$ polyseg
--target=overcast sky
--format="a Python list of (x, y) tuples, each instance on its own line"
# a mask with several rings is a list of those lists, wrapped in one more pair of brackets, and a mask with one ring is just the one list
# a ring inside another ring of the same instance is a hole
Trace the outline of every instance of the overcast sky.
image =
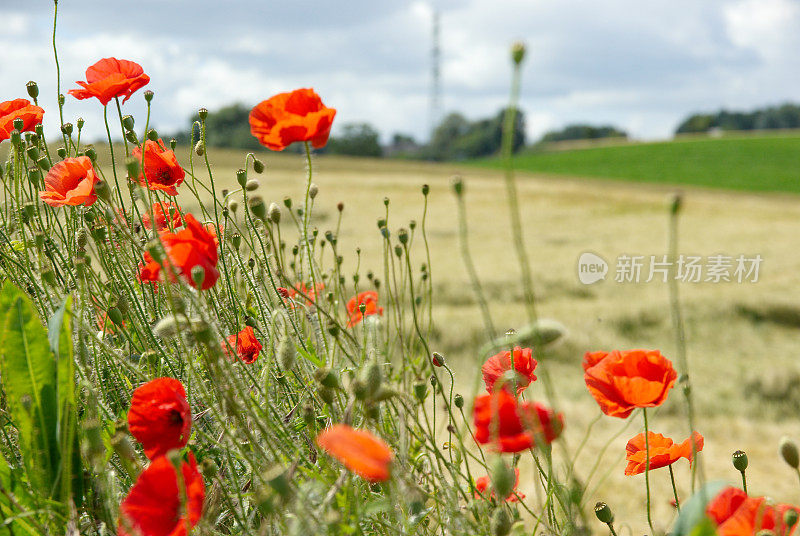
[[(155, 92), (152, 123), (164, 134), (185, 127), (188, 117), (203, 105), (212, 110), (237, 100), (251, 106), (275, 93), (301, 87), (314, 87), (327, 105), (338, 109), (336, 126), (365, 120), (379, 129), (386, 139), (395, 131), (426, 138), (429, 124), (430, 60), (432, 11), (441, 15), (442, 109), (475, 118), (494, 114), (506, 102), (510, 70), (508, 50), (511, 41), (521, 39), (528, 45), (521, 100), (531, 138), (572, 122), (612, 123), (643, 139), (667, 137), (687, 113), (725, 108), (741, 109), (800, 100), (800, 0), (428, 0), (345, 0), (339, 1), (201, 0), (60, 0), (57, 38), (63, 91), (74, 88), (90, 64), (109, 56), (137, 61), (152, 78), (148, 88)], [(55, 72), (51, 46), (52, 2), (47, 0), (0, 0), (0, 101), (26, 96), (25, 83), (33, 78), (40, 86), (48, 131), (57, 123)], [(90, 139), (103, 135), (102, 108), (96, 101), (79, 101), (67, 96), (66, 114), (69, 121), (83, 115)], [(143, 122), (144, 100), (140, 90), (124, 107)]]

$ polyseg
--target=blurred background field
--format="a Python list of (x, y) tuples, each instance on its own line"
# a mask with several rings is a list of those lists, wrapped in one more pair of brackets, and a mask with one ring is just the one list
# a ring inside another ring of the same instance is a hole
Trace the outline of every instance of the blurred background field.
[[(762, 255), (758, 283), (680, 283), (700, 431), (707, 438), (703, 465), (708, 478), (738, 481), (729, 459), (735, 449), (745, 449), (751, 457), (750, 488), (756, 493), (773, 493), (787, 502), (798, 498), (797, 481), (776, 455), (781, 434), (799, 436), (800, 366), (797, 353), (800, 307), (795, 298), (800, 252), (795, 246), (800, 199), (794, 194), (750, 193), (682, 185), (685, 205), (681, 215), (679, 252), (688, 255)], [(557, 407), (566, 414), (568, 446), (575, 450), (588, 426), (600, 413), (584, 386), (580, 362), (584, 351), (658, 347), (667, 357), (676, 358), (665, 282), (616, 283), (613, 269), (618, 255), (666, 255), (668, 207), (676, 187), (668, 184), (581, 178), (579, 166), (566, 177), (522, 172), (518, 176), (525, 239), (534, 271), (539, 316), (560, 321), (567, 329), (567, 336), (539, 360), (557, 386)], [(338, 242), (348, 280), (355, 269), (356, 248), (361, 248), (361, 277), (369, 270), (383, 274), (382, 240), (375, 222), (385, 214), (384, 197), (389, 197), (389, 229), (393, 232), (412, 221), (422, 222), (422, 184), (430, 184), (427, 230), (432, 258), (435, 330), (431, 348), (443, 353), (456, 373), (457, 388), (469, 402), (477, 389), (485, 334), (459, 251), (455, 198), (450, 184), (454, 173), (464, 177), (470, 244), (498, 331), (523, 327), (526, 321), (511, 235), (501, 171), (462, 163), (435, 163), (322, 156), (314, 158), (314, 180), (319, 186), (312, 223), (322, 233), (335, 228), (339, 201), (346, 206)], [(602, 458), (592, 486), (602, 477), (601, 487), (587, 495), (587, 503), (602, 499), (614, 505), (621, 523), (630, 522), (634, 534), (645, 530), (642, 477), (624, 477), (624, 444), (639, 431), (641, 418), (625, 421), (604, 417), (594, 427), (577, 467), (587, 473), (609, 439), (615, 437)], [(305, 159), (299, 155), (258, 152), (267, 169), (258, 178), (263, 199), (280, 204), (286, 195), (298, 200), (304, 193)], [(679, 441), (687, 436), (681, 393), (676, 388), (667, 403), (654, 414), (652, 428)], [(244, 152), (210, 148), (209, 155), (218, 191), (238, 188), (234, 172), (243, 165)], [(609, 260), (610, 272), (606, 280), (587, 287), (577, 279), (577, 259), (586, 250)], [(654, 472), (656, 519), (669, 519), (669, 474)], [(688, 497), (688, 463), (676, 468), (680, 493)], [(418, 266), (425, 260), (418, 226), (411, 261)], [(195, 200), (183, 192), (180, 202), (189, 211), (198, 209)], [(208, 175), (200, 159), (195, 156), (195, 170), (200, 181)], [(784, 144), (798, 143), (798, 138), (775, 138), (788, 159)], [(179, 159), (187, 166), (189, 148), (178, 148)], [(535, 385), (529, 397), (544, 399), (543, 391)], [(739, 175), (757, 177), (756, 169), (744, 169)], [(522, 491), (526, 493), (525, 470), (533, 471), (523, 463)], [(573, 159), (589, 151), (562, 154)], [(535, 159), (520, 158), (522, 168)], [(778, 162), (776, 168), (800, 169)], [(747, 162), (771, 163), (752, 157)]]

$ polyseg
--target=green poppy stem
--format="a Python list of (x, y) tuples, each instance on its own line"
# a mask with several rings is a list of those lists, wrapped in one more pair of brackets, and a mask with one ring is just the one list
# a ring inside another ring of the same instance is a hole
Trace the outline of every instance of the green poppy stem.
[(652, 535), (655, 535), (655, 531), (653, 527), (651, 512), (650, 480), (649, 475), (650, 468), (649, 457), (649, 432), (646, 408), (643, 408), (643, 413), (645, 433), (645, 448), (646, 452), (645, 465), (646, 499), (647, 521)]

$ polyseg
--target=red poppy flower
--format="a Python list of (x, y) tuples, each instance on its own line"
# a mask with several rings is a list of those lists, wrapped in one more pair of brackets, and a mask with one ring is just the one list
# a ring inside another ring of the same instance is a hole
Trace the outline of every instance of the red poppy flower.
[[(139, 477), (120, 506), (119, 536), (187, 536), (187, 528), (195, 527), (202, 516), (205, 493), (204, 481), (198, 469), (193, 453), (189, 453), (188, 462), (181, 462), (182, 487), (179, 487), (178, 472), (167, 457), (162, 456), (152, 461)], [(181, 499), (181, 489), (185, 490), (185, 505)]]
[(54, 207), (83, 205), (90, 206), (96, 202), (97, 198), (94, 189), (95, 185), (100, 181), (93, 168), (91, 160), (85, 156), (81, 156), (74, 158), (67, 158), (57, 163), (52, 167), (44, 178), (45, 190), (40, 193), (40, 198), (47, 204)]
[(726, 487), (707, 504), (706, 515), (716, 524), (716, 532), (718, 536), (753, 536), (761, 530), (768, 530), (780, 536), (790, 536), (794, 531), (795, 526), (789, 531), (782, 519), (786, 511), (793, 510), (800, 512), (798, 507), (785, 504), (771, 505), (767, 504), (765, 497), (750, 497), (742, 490), (732, 487)]
[(129, 430), (136, 440), (141, 443), (147, 456), (151, 460), (171, 450), (184, 447), (189, 440), (191, 428), (191, 412), (183, 385), (178, 380), (171, 378), (158, 378), (138, 387), (133, 393), (127, 418)]
[(322, 148), (327, 142), (336, 110), (325, 106), (313, 89), (298, 89), (291, 92), (278, 94), (260, 103), (250, 111), (249, 120), (252, 135), (263, 145), (274, 151), (281, 151), (293, 142), (302, 141), (310, 141), (315, 148)]
[(529, 402), (520, 402), (506, 390), (500, 390), (491, 394), (479, 396), (475, 401), (473, 412), (473, 418), (475, 426), (475, 440), (482, 444), (493, 443), (500, 452), (519, 452), (543, 443), (548, 445), (560, 435), (564, 425), (563, 415), (555, 413), (550, 409), (539, 403)]
[[(174, 196), (178, 193), (176, 188), (184, 181), (185, 173), (172, 150), (168, 150), (161, 139), (157, 141), (146, 140), (144, 144), (144, 163), (142, 172), (136, 181), (143, 186), (147, 187), (151, 190), (159, 190), (168, 195)], [(132, 152), (132, 158), (142, 162), (142, 148), (136, 146)]]
[(256, 337), (253, 327), (247, 326), (236, 334), (231, 335), (227, 339), (227, 344), (222, 346), (225, 354), (230, 355), (229, 347), (236, 349), (236, 354), (245, 364), (251, 364), (255, 362), (259, 355), (263, 347)]
[[(648, 438), (650, 458), (649, 465), (650, 470), (661, 468), (672, 464), (682, 457), (692, 462), (692, 440), (694, 440), (696, 453), (702, 451), (704, 443), (704, 437), (697, 432), (680, 444), (676, 444), (669, 438), (657, 433), (649, 432)], [(644, 433), (640, 433), (629, 441), (626, 447), (628, 464), (625, 470), (625, 475), (636, 475), (644, 472), (646, 468), (647, 452)]]
[(40, 107), (31, 104), (29, 100), (20, 98), (9, 101), (0, 102), (0, 142), (9, 139), (11, 132), (16, 128), (12, 125), (15, 119), (20, 118), (23, 120), (23, 127), (19, 132), (33, 131), (35, 126), (41, 123), (43, 118), (44, 110)]
[(75, 82), (84, 88), (69, 90), (69, 94), (79, 99), (97, 98), (105, 107), (112, 98), (124, 96), (123, 103), (129, 99), (135, 91), (149, 83), (150, 77), (144, 73), (142, 67), (137, 63), (126, 60), (119, 60), (113, 57), (101, 59), (86, 70), (86, 81)]
[(666, 399), (668, 392), (673, 386), (677, 378), (677, 374), (670, 361), (657, 350), (632, 350), (623, 352), (616, 350), (599, 360), (594, 357), (584, 358), (585, 371), (584, 376), (585, 382), (590, 392), (606, 415), (625, 418), (636, 408), (653, 407), (661, 405)]
[[(377, 314), (383, 316), (383, 308), (378, 306), (378, 293), (374, 291), (366, 291), (360, 293), (355, 297), (351, 298), (346, 305), (349, 316), (347, 327), (351, 327), (361, 322), (365, 317)], [(359, 308), (360, 304), (364, 304), (366, 308), (363, 315)]]
[[(515, 375), (516, 387), (517, 395), (523, 392), (531, 382), (535, 381), (538, 377), (533, 373), (538, 361), (532, 358), (532, 350), (529, 348), (522, 348), (518, 346), (513, 349), (513, 367), (518, 374)], [(495, 384), (504, 374), (512, 369), (512, 352), (507, 350), (499, 353), (489, 358), (482, 367), (482, 373), (486, 388), (489, 393), (493, 392)]]
[(582, 364), (584, 371), (585, 371), (592, 367), (607, 357), (609, 354), (608, 352), (600, 351), (594, 352), (586, 352), (584, 356)]
[(178, 207), (175, 203), (169, 202), (159, 202), (152, 205), (151, 210), (142, 215), (142, 222), (146, 228), (150, 228), (159, 231), (170, 228), (175, 229), (182, 226), (182, 217)]
[[(475, 482), (475, 490), (476, 488), (475, 498), (477, 499), (488, 496), (486, 493), (490, 484), (490, 480), (489, 476), (481, 476)], [(506, 502), (517, 502), (525, 498), (525, 495), (516, 491), (519, 481), (519, 469), (514, 467), (515, 477), (515, 482), (513, 486), (512, 491), (505, 499)], [(492, 490), (489, 496), (493, 498), (496, 496), (493, 490)]]
[[(176, 232), (172, 232), (165, 230), (160, 232), (160, 239), (172, 264), (180, 275), (191, 285), (197, 287), (191, 276), (192, 269), (196, 266), (202, 268), (205, 274), (202, 284), (202, 291), (213, 287), (220, 275), (216, 267), (218, 259), (218, 252), (214, 237), (191, 214), (187, 213), (184, 218), (186, 227)], [(139, 277), (141, 281), (159, 281), (162, 267), (147, 251), (144, 255), (144, 263), (140, 263)], [(174, 282), (177, 278), (165, 259), (165, 270), (170, 280)]]
[(358, 430), (343, 424), (336, 424), (325, 429), (317, 436), (316, 441), (320, 448), (336, 459), (351, 471), (371, 482), (387, 481), (390, 477), (390, 465), (394, 456), (392, 450), (384, 441), (365, 430)]
[[(293, 308), (296, 306), (297, 301), (300, 301), (307, 306), (312, 306), (325, 287), (323, 283), (318, 283), (311, 288), (304, 283), (300, 283), (295, 287), (291, 287), (285, 290), (284, 301), (288, 307)], [(308, 296), (306, 298), (302, 296)], [(280, 286), (279, 293), (281, 288)]]

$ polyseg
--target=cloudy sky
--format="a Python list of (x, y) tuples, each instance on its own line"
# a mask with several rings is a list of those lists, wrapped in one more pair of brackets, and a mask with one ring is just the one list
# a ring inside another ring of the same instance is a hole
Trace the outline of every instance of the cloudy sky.
[[(262, 0), (183, 0), (126, 2), (119, 0), (60, 0), (57, 40), (64, 93), (82, 79), (86, 67), (103, 57), (113, 56), (139, 62), (152, 79), (149, 88), (156, 92), (152, 120), (163, 134), (185, 127), (188, 117), (202, 105), (212, 110), (237, 100), (252, 105), (278, 92), (311, 85), (328, 105), (338, 109), (337, 125), (361, 120), (374, 124), (386, 138), (397, 131), (425, 139), (429, 126), (431, 22), (434, 9), (441, 14), (442, 108), (476, 118), (495, 113), (505, 103), (510, 72), (508, 49), (512, 40), (523, 40), (529, 46), (523, 74), (522, 104), (530, 137), (572, 122), (611, 123), (628, 130), (635, 137), (649, 139), (669, 136), (686, 113), (726, 108), (742, 109), (800, 99), (800, 0), (405, 0), (288, 1)], [(52, 2), (47, 0), (0, 0), (0, 101), (25, 96), (25, 82), (38, 81), (51, 132), (57, 112), (55, 73), (51, 46)], [(100, 104), (67, 97), (66, 118), (85, 117), (90, 139), (104, 134)], [(143, 122), (144, 100), (139, 91), (124, 107)]]

